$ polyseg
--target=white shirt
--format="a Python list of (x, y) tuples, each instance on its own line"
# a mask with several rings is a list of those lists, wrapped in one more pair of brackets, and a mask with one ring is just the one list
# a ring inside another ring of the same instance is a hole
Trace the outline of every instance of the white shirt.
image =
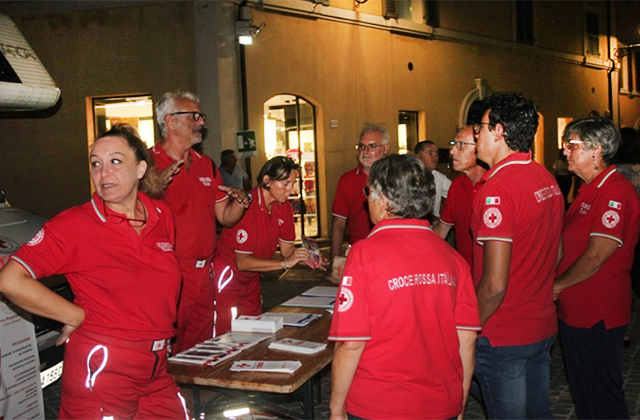
[(436, 170), (434, 170), (431, 172), (434, 177), (435, 185), (435, 199), (433, 211), (433, 216), (439, 217), (440, 215), (441, 206), (442, 198), (447, 198), (448, 192), (452, 182), (447, 177)]
[(244, 181), (248, 176), (244, 170), (240, 166), (236, 165), (234, 169), (232, 174), (230, 174), (220, 165), (219, 169), (223, 179), (223, 182), (225, 186), (238, 188), (242, 190)]

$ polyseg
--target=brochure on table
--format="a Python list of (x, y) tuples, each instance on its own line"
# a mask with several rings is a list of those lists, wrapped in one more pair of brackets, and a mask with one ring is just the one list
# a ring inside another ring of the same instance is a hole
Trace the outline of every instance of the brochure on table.
[(177, 362), (203, 365), (212, 366), (237, 355), (244, 350), (251, 347), (272, 336), (271, 334), (240, 333), (234, 332), (230, 332), (203, 342), (168, 359)]
[[(41, 389), (39, 357), (33, 324), (25, 319), (9, 307), (4, 301), (0, 300), (0, 419), (44, 419), (43, 399)], [(28, 317), (27, 313), (22, 315)]]

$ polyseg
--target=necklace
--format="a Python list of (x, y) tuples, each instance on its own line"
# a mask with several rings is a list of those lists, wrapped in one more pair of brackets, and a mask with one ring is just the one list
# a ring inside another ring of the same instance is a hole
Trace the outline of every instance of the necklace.
[[(139, 202), (143, 211), (143, 219), (129, 218), (119, 215), (120, 214), (111, 213), (107, 210), (108, 208), (105, 201), (102, 199), (103, 205), (103, 212), (107, 220), (113, 223), (119, 224), (124, 222), (128, 222), (130, 226), (135, 227), (140, 227), (144, 226), (147, 222), (147, 213), (146, 208), (142, 202), (138, 199), (136, 199), (136, 208)], [(140, 225), (134, 225), (134, 223), (138, 224)]]

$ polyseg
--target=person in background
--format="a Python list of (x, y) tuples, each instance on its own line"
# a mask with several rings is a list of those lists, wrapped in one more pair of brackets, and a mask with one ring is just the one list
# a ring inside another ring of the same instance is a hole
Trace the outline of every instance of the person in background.
[[(298, 166), (291, 158), (279, 156), (271, 159), (262, 167), (257, 179), (259, 185), (251, 191), (252, 203), (243, 218), (231, 228), (224, 228), (220, 236), (219, 245), (214, 264), (216, 275), (215, 321), (215, 336), (222, 334), (229, 330), (233, 319), (241, 315), (258, 315), (262, 313), (262, 300), (260, 280), (261, 273), (282, 269), (286, 270), (301, 262), (305, 262), (313, 268), (325, 269), (326, 259), (320, 258), (317, 262), (313, 262), (307, 249), (294, 246), (295, 236), (293, 211), (288, 199), (293, 193), (299, 170)], [(282, 258), (273, 257), (279, 246)]]
[(251, 183), (247, 174), (238, 164), (237, 166), (238, 159), (234, 150), (228, 149), (221, 152), (221, 160), (220, 171), (225, 186), (243, 189), (247, 191), (251, 189)]
[[(176, 310), (181, 280), (180, 268), (174, 254), (175, 232), (172, 212), (165, 203), (151, 198), (143, 192), (158, 196), (163, 187), (145, 147), (132, 126), (117, 125), (97, 138), (90, 151), (91, 178), (96, 190), (90, 202), (64, 211), (45, 224), (41, 230), (13, 256), (0, 273), (0, 293), (27, 311), (64, 323), (58, 346), (66, 342), (59, 418), (91, 419), (106, 418), (157, 418), (190, 419), (183, 398), (172, 376), (167, 373), (168, 345), (175, 332)], [(75, 296), (72, 304), (36, 280), (64, 273)]]
[(546, 168), (532, 160), (531, 148), (538, 125), (537, 107), (521, 95), (512, 93), (495, 93), (484, 99), (484, 111), (481, 121), (474, 125), (477, 157), (491, 167), (481, 178), (484, 183), (474, 198), (471, 227), (474, 237), (473, 268), (481, 320), (484, 326), (477, 343), (475, 374), (480, 386), (488, 418), (552, 418), (550, 407), (550, 349), (554, 342), (557, 329), (556, 309), (553, 300), (553, 284), (561, 233), (564, 202), (556, 181)]
[(631, 290), (630, 273), (640, 230), (640, 201), (631, 183), (617, 172), (613, 160), (621, 141), (620, 130), (607, 118), (596, 117), (572, 121), (565, 129), (563, 138), (569, 169), (585, 182), (564, 218), (561, 255), (554, 287), (554, 294), (558, 302), (559, 325), (568, 380), (578, 418), (623, 419), (630, 418), (623, 387), (623, 356), (624, 336), (631, 319)]
[[(631, 182), (635, 189), (639, 198), (640, 196), (640, 133), (635, 129), (628, 127), (624, 127), (620, 129), (622, 141), (622, 144), (616, 155), (617, 171), (624, 177)], [(640, 242), (635, 249), (633, 266), (631, 272), (632, 284), (632, 288), (635, 293), (640, 296)]]
[(415, 147), (414, 152), (420, 159), (423, 163), (426, 169), (430, 171), (434, 177), (435, 185), (435, 200), (433, 208), (433, 214), (435, 217), (439, 217), (442, 204), (442, 200), (447, 198), (449, 189), (452, 183), (445, 175), (437, 171), (438, 161), (439, 163), (438, 147), (431, 141), (428, 140), (419, 142)]
[(454, 141), (450, 142), (451, 147), (450, 152), (453, 169), (462, 173), (452, 183), (440, 217), (440, 222), (435, 226), (434, 231), (445, 240), (453, 226), (455, 233), (455, 242), (457, 251), (463, 256), (470, 266), (472, 265), (472, 248), (473, 240), (471, 232), (471, 222), (473, 198), (481, 186), (480, 180), (485, 173), (485, 169), (477, 163), (476, 148), (472, 125), (468, 125), (458, 132)]
[(573, 177), (568, 168), (567, 159), (564, 153), (564, 148), (559, 151), (559, 156), (555, 163), (554, 162), (553, 167), (555, 174), (555, 178), (562, 193), (564, 198), (565, 204), (565, 209), (568, 209), (569, 205), (568, 197), (571, 190)]
[(350, 251), (340, 287), (328, 339), (336, 342), (332, 365), (330, 419), (363, 418), (374, 419), (451, 419), (463, 413), (473, 371), (475, 341), (480, 325), (477, 304), (469, 268), (463, 258), (432, 231), (429, 222), (423, 218), (431, 211), (434, 195), (433, 178), (415, 156), (390, 155), (372, 164), (367, 191), (371, 220), (376, 225), (367, 238), (355, 244)]
[(237, 188), (223, 186), (221, 174), (210, 158), (193, 150), (193, 146), (202, 142), (202, 132), (207, 116), (202, 113), (196, 96), (188, 92), (170, 92), (164, 94), (155, 107), (157, 121), (163, 138), (151, 150), (151, 155), (156, 163), (166, 187), (162, 199), (173, 210), (176, 223), (176, 253), (182, 272), (183, 282), (178, 311), (178, 325), (176, 341), (173, 347), (174, 353), (185, 350), (213, 336), (214, 298), (214, 286), (212, 264), (216, 243), (216, 220), (223, 226), (230, 227), (240, 219), (249, 203), (248, 194)]
[(367, 185), (368, 175), (372, 164), (387, 154), (389, 149), (389, 134), (384, 127), (372, 124), (366, 124), (360, 132), (359, 141), (356, 147), (358, 154), (359, 165), (355, 168), (342, 175), (338, 183), (332, 209), (331, 254), (330, 256), (332, 265), (335, 257), (340, 256), (345, 230), (348, 236), (350, 246), (368, 235), (372, 227), (369, 216), (366, 199), (362, 193), (363, 188)]

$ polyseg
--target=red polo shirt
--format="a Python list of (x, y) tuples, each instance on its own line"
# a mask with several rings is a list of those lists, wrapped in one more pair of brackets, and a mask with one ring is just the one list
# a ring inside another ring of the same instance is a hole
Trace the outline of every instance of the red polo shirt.
[(473, 252), (474, 266), (474, 283), (478, 284), (482, 276), (483, 243), (487, 241), (502, 241), (512, 243), (511, 260), (507, 290), (503, 302), (483, 327), (482, 334), (488, 338), (492, 346), (510, 346), (531, 344), (549, 337), (557, 331), (556, 309), (553, 300), (553, 284), (561, 232), (564, 203), (563, 197), (553, 176), (542, 166), (531, 160), (531, 153), (514, 153), (501, 161), (483, 175), (484, 183), (474, 198), (473, 214), (471, 227), (475, 240)]
[[(188, 171), (182, 166), (163, 194), (162, 200), (167, 203), (174, 213), (177, 228), (176, 245), (176, 254), (179, 259), (210, 259), (213, 255), (216, 245), (216, 228), (215, 205), (227, 199), (227, 194), (221, 191), (217, 187), (223, 184), (222, 178), (217, 168), (214, 176), (213, 169), (213, 163), (211, 159), (190, 149), (191, 165)], [(164, 150), (161, 143), (157, 143), (150, 151), (159, 172), (175, 162)]]
[(468, 266), (461, 256), (432, 231), (427, 221), (414, 219), (393, 219), (379, 222), (366, 239), (353, 246), (348, 257), (328, 338), (333, 341), (367, 341), (346, 400), (347, 411), (357, 417), (402, 419), (425, 418), (452, 418), (462, 411), (462, 382), (463, 372), (459, 352), (458, 329), (479, 330), (480, 325), (476, 298)]
[(346, 229), (349, 237), (349, 243), (353, 244), (367, 236), (371, 230), (373, 225), (370, 220), (367, 202), (363, 190), (367, 185), (368, 177), (361, 165), (343, 174), (338, 183), (332, 209), (332, 215), (343, 219), (347, 219), (347, 225)]
[(45, 224), (32, 240), (23, 246), (12, 258), (26, 269), (33, 278), (43, 278), (58, 274), (65, 274), (75, 296), (75, 303), (87, 312), (82, 328), (93, 332), (127, 340), (153, 340), (172, 337), (175, 332), (176, 310), (181, 281), (180, 269), (173, 251), (175, 229), (171, 212), (167, 205), (139, 192), (138, 197), (144, 204), (148, 212), (147, 224), (139, 235), (127, 222), (115, 223), (103, 215), (103, 201), (95, 194), (90, 202), (64, 211)]
[(607, 329), (623, 326), (630, 322), (631, 289), (630, 272), (640, 228), (640, 202), (631, 183), (616, 171), (615, 166), (608, 168), (589, 184), (584, 184), (564, 218), (563, 241), (563, 258), (557, 270), (558, 276), (567, 270), (584, 252), (587, 248), (591, 237), (595, 236), (607, 238), (616, 241), (619, 247), (597, 272), (587, 280), (563, 290), (558, 297), (558, 311), (560, 319), (570, 326), (588, 329), (603, 319)]
[(472, 265), (472, 248), (473, 242), (471, 230), (471, 219), (474, 195), (480, 189), (481, 183), (480, 181), (473, 185), (468, 177), (464, 173), (456, 177), (452, 183), (440, 217), (440, 222), (446, 225), (454, 227), (456, 246), (457, 251), (463, 256), (470, 266)]
[(220, 236), (216, 258), (221, 262), (231, 267), (235, 271), (234, 280), (227, 287), (233, 290), (235, 280), (247, 282), (259, 275), (259, 273), (238, 270), (235, 261), (235, 253), (251, 254), (257, 258), (268, 259), (272, 258), (278, 247), (280, 241), (294, 243), (295, 239), (295, 233), (293, 212), (289, 202), (283, 203), (274, 202), (270, 212), (265, 202), (262, 187), (258, 186), (251, 191), (253, 201), (239, 222), (231, 228), (224, 228)]

